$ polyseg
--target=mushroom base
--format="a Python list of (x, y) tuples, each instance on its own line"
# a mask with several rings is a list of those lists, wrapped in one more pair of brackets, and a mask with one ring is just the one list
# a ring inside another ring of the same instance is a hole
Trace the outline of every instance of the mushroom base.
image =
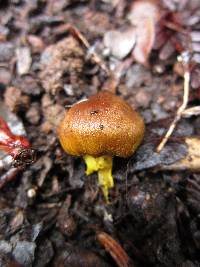
[(108, 202), (109, 190), (111, 188), (115, 185), (114, 184), (112, 173), (112, 163), (113, 161), (111, 156), (107, 156), (95, 157), (89, 155), (85, 155), (84, 158), (86, 165), (87, 169), (86, 170), (86, 175), (89, 175), (93, 173), (94, 172), (98, 172), (98, 183), (102, 188), (103, 194), (107, 202)]

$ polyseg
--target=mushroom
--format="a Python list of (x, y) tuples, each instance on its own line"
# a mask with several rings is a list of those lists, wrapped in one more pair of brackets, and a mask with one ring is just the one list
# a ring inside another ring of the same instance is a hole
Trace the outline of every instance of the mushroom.
[(114, 186), (114, 183), (112, 175), (112, 160), (114, 156), (125, 158), (132, 155), (143, 139), (145, 127), (142, 117), (137, 112), (133, 110), (131, 106), (122, 99), (108, 91), (101, 91), (87, 100), (74, 104), (65, 114), (64, 118), (58, 128), (58, 136), (63, 149), (68, 153), (75, 156), (83, 156), (86, 164), (86, 176), (94, 172), (98, 172), (98, 182), (102, 189), (106, 200), (108, 201), (108, 190)]

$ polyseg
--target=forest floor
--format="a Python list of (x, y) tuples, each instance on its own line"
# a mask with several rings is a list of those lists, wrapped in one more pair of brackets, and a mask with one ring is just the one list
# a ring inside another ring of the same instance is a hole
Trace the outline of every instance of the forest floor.
[[(14, 120), (21, 130), (20, 135), (25, 133), (36, 153), (36, 158), (32, 163), (22, 167), (13, 166), (3, 151), (0, 155), (0, 267), (42, 267), (46, 266), (95, 267), (111, 266), (128, 267), (196, 267), (200, 265), (200, 176), (198, 172), (200, 165), (189, 164), (195, 159), (198, 163), (199, 153), (191, 157), (187, 140), (193, 136), (197, 137), (192, 144), (196, 149), (200, 148), (198, 137), (200, 133), (200, 110), (198, 105), (200, 97), (200, 4), (198, 0), (187, 1), (163, 0), (159, 1), (85, 0), (34, 0), (28, 1), (18, 0), (0, 1), (0, 115), (14, 132), (12, 125)], [(84, 159), (66, 154), (60, 146), (56, 130), (65, 110), (78, 101), (85, 99), (103, 89), (112, 91), (125, 100), (143, 116), (146, 126), (146, 132), (142, 145), (132, 157), (127, 159), (114, 158), (113, 174), (116, 186), (109, 192), (110, 203), (106, 203), (98, 184), (96, 172), (86, 177)], [(156, 149), (176, 115), (177, 110), (182, 104), (184, 92), (184, 76), (188, 71), (190, 79), (189, 95), (185, 109), (171, 137), (161, 152), (157, 154)], [(186, 163), (180, 160), (186, 157), (190, 160)]]

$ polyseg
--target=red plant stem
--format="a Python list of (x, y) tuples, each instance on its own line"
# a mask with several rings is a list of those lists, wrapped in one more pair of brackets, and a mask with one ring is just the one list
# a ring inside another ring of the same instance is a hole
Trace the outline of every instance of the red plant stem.
[(30, 148), (30, 144), (28, 140), (25, 137), (21, 136), (14, 135), (10, 130), (6, 122), (0, 117), (0, 150), (2, 150), (6, 152), (12, 156), (15, 159), (18, 155), (22, 149), (28, 149)]

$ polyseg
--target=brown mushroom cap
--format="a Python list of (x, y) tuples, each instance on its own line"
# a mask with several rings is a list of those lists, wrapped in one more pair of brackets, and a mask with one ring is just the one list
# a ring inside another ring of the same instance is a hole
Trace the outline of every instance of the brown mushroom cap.
[(63, 148), (67, 153), (78, 156), (89, 155), (96, 157), (104, 155), (127, 157), (131, 155), (136, 149), (143, 139), (145, 127), (142, 117), (137, 112), (133, 110), (131, 106), (119, 97), (107, 91), (103, 91), (93, 96), (92, 96), (87, 100), (73, 105), (65, 114), (64, 118), (58, 129), (58, 134), (60, 142)]

